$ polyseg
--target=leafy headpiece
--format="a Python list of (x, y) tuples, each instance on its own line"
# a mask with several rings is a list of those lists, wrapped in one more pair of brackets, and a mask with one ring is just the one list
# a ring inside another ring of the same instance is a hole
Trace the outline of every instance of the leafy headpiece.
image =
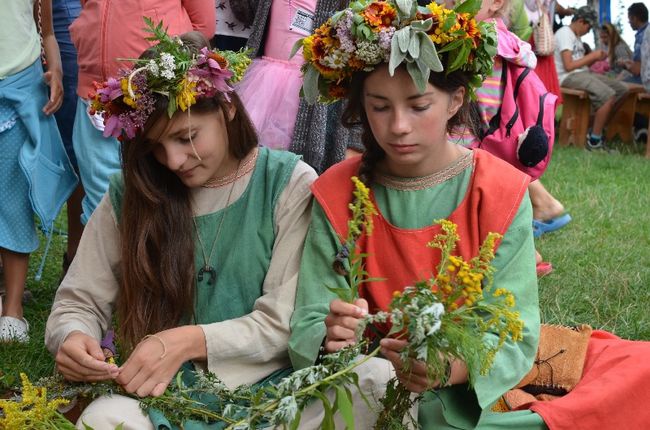
[(391, 76), (397, 67), (404, 63), (418, 90), (424, 92), (431, 71), (450, 73), (459, 69), (472, 75), (468, 90), (472, 97), (485, 76), (491, 72), (497, 44), (496, 30), (492, 23), (475, 21), (474, 17), (480, 8), (482, 0), (468, 0), (449, 10), (432, 1), (425, 7), (418, 6), (417, 0), (358, 0), (350, 3), (349, 7), (336, 13), (309, 36), (298, 41), (294, 47), (294, 52), (302, 47), (305, 61), (303, 68), (304, 79), (303, 94), (310, 104), (316, 101), (331, 102), (344, 97), (347, 93), (352, 77), (356, 72), (371, 71), (379, 64), (387, 62)]
[(178, 109), (185, 111), (195, 104), (198, 98), (214, 96), (220, 92), (229, 100), (228, 93), (234, 90), (231, 85), (241, 79), (250, 62), (246, 52), (220, 51), (203, 48), (197, 53), (185, 46), (180, 38), (168, 36), (161, 22), (156, 27), (150, 18), (144, 18), (147, 27), (146, 31), (152, 34), (147, 40), (158, 43), (151, 48), (151, 55), (147, 58), (133, 59), (133, 69), (121, 71), (117, 77), (112, 77), (102, 84), (95, 83), (96, 91), (91, 96), (90, 110), (92, 114), (102, 111), (105, 125), (104, 137), (112, 136), (121, 139), (125, 137), (131, 140), (140, 131), (155, 108), (155, 94), (163, 95), (169, 99), (167, 113), (170, 118)]

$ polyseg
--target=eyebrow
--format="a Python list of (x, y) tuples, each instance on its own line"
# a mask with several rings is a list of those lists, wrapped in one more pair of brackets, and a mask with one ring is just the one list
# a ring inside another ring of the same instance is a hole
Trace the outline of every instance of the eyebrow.
[[(190, 127), (184, 127), (168, 135), (169, 138), (174, 138), (179, 136), (188, 134), (190, 130)], [(195, 130), (196, 128), (197, 127), (192, 127), (192, 130)]]
[[(416, 99), (430, 95), (434, 95), (433, 94), (432, 92), (424, 92), (426, 93), (413, 95), (408, 97), (407, 100), (412, 100)], [(388, 100), (388, 98), (384, 96), (379, 95), (370, 93), (366, 93), (366, 96), (383, 100)]]

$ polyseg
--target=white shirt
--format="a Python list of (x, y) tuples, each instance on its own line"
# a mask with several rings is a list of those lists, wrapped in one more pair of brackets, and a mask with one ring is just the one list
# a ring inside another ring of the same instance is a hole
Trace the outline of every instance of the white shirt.
[(572, 51), (572, 59), (575, 61), (585, 56), (585, 51), (581, 40), (580, 40), (569, 26), (563, 26), (554, 34), (555, 44), (555, 54), (554, 52), (555, 63), (560, 84), (562, 84), (563, 80), (570, 74), (575, 72), (588, 70), (586, 66), (575, 69), (569, 72), (565, 69), (562, 57), (562, 52), (568, 50)]

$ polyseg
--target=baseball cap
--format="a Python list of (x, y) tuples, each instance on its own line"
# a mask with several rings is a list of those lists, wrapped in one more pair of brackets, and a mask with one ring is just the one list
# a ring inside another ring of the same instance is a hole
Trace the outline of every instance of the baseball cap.
[(593, 27), (595, 26), (598, 20), (598, 16), (594, 9), (588, 6), (582, 6), (576, 10), (571, 21), (575, 21), (579, 19), (583, 19)]

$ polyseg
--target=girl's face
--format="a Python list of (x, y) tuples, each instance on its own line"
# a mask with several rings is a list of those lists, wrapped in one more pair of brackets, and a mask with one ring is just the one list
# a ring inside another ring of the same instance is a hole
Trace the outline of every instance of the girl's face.
[(608, 42), (609, 38), (609, 34), (607, 30), (608, 29), (604, 27), (600, 29), (599, 35), (601, 43), (606, 45)]
[[(480, 8), (475, 17), (475, 20), (478, 22), (493, 18), (499, 17), (499, 12), (504, 6), (505, 0), (483, 0)], [(452, 7), (461, 2), (452, 0), (451, 0)]]
[(401, 67), (396, 70), (393, 78), (389, 75), (387, 65), (379, 67), (366, 78), (363, 91), (363, 105), (374, 137), (386, 154), (384, 165), (389, 174), (406, 177), (425, 176), (438, 170), (450, 162), (449, 155), (455, 145), (448, 143), (446, 126), (449, 119), (454, 116), (463, 103), (464, 87), (450, 95), (428, 83), (424, 93), (420, 94), (407, 71)]
[[(201, 186), (211, 178), (224, 176), (232, 172), (238, 166), (238, 160), (232, 156), (229, 150), (229, 141), (223, 111), (215, 111), (200, 113), (176, 112), (169, 121), (162, 120), (157, 122), (146, 134), (146, 138), (154, 144), (153, 155), (159, 163), (175, 173), (186, 186), (190, 188)], [(229, 113), (230, 120), (234, 115), (234, 106)]]

